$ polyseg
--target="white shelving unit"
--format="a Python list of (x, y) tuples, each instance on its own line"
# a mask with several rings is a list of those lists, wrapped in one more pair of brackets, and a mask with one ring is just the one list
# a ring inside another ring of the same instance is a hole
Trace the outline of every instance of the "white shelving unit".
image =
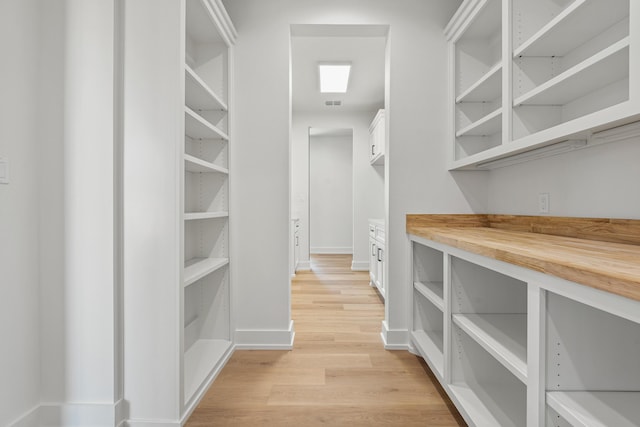
[[(533, 2), (529, 0), (465, 0), (444, 31), (450, 43), (452, 126), (452, 153), (450, 170), (500, 167), (506, 163), (492, 161), (517, 155), (526, 160), (524, 153), (552, 144), (565, 143), (572, 149), (584, 148), (608, 141), (591, 137), (592, 133), (640, 121), (640, 96), (633, 88), (639, 84), (640, 53), (632, 46), (640, 29), (640, 19), (634, 11), (638, 6), (630, 0), (544, 0)], [(585, 140), (585, 144), (572, 144), (577, 140)], [(549, 151), (544, 155), (553, 155), (554, 151)], [(530, 158), (541, 158), (538, 153)]]
[(456, 66), (452, 82), (452, 91), (455, 100), (453, 108), (454, 122), (455, 156), (461, 158), (469, 154), (495, 146), (502, 142), (502, 76), (503, 72), (502, 59), (502, 49), (501, 0), (484, 0), (473, 5), (474, 13), (467, 22), (466, 32), (457, 34), (450, 48), (450, 55)]
[(423, 357), (470, 426), (582, 427), (639, 426), (640, 420), (640, 302), (615, 295), (416, 236), (409, 235), (412, 261), (411, 345), (415, 352)]
[(383, 165), (385, 160), (386, 142), (386, 127), (385, 110), (380, 108), (369, 127), (370, 153), (370, 163), (373, 165)]
[(229, 178), (228, 159), (230, 138), (228, 134), (230, 57), (234, 34), (233, 28), (220, 3), (216, 0), (185, 0), (184, 115), (184, 135), (183, 174), (184, 178), (183, 211), (181, 228), (183, 237), (183, 337), (183, 412), (188, 415), (202, 397), (233, 351), (231, 324), (231, 296), (229, 272)]
[(229, 169), (230, 140), (229, 121), (233, 113), (232, 78), (233, 54), (236, 32), (221, 0), (137, 0), (123, 3), (122, 52), (127, 66), (123, 67), (123, 139), (135, 142), (127, 145), (122, 154), (130, 168), (124, 177), (127, 189), (122, 206), (124, 247), (122, 277), (123, 313), (128, 319), (123, 324), (122, 363), (127, 366), (121, 379), (127, 425), (183, 425), (233, 352), (233, 288), (230, 273), (229, 230), (233, 215), (229, 208), (230, 184), (234, 174)]

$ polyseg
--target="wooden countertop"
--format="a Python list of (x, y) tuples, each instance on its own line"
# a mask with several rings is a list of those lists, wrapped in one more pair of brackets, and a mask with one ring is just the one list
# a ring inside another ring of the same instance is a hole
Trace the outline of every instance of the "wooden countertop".
[[(407, 233), (468, 251), (558, 277), (629, 298), (640, 301), (640, 245), (616, 243), (621, 238), (608, 230), (604, 231), (605, 237), (615, 242), (572, 237), (528, 231), (521, 231), (522, 227), (504, 227), (504, 218), (508, 218), (508, 222), (520, 222), (520, 218), (527, 218), (530, 222), (532, 217), (524, 217), (489, 215), (407, 215)], [(629, 223), (630, 227), (623, 227), (623, 241), (633, 241), (638, 237), (636, 227), (640, 222), (636, 220), (621, 220)], [(575, 218), (574, 229), (580, 229), (583, 225), (600, 219), (585, 219)], [(554, 232), (553, 222), (547, 217), (543, 217), (547, 225), (546, 232)], [(560, 231), (566, 230), (567, 218), (562, 218)], [(556, 234), (567, 234), (565, 231)]]

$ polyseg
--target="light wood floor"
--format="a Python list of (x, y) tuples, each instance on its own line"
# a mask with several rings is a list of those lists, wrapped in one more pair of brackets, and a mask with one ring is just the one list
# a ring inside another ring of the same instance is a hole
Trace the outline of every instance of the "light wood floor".
[(293, 351), (236, 351), (187, 423), (187, 427), (206, 426), (430, 426), (461, 426), (465, 425), (422, 360), (405, 351), (385, 351), (380, 340), (381, 321), (384, 317), (384, 307), (376, 291), (368, 285), (368, 272), (354, 272), (350, 270), (351, 256), (337, 255), (324, 255), (312, 257), (312, 272), (299, 272), (292, 284), (292, 312), (296, 333)]

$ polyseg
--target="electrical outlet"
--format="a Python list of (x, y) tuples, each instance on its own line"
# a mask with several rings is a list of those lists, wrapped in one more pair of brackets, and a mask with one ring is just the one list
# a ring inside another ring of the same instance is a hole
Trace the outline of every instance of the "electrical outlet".
[(539, 213), (544, 214), (550, 213), (549, 212), (549, 206), (550, 202), (549, 197), (549, 193), (539, 193), (538, 198), (538, 207)]

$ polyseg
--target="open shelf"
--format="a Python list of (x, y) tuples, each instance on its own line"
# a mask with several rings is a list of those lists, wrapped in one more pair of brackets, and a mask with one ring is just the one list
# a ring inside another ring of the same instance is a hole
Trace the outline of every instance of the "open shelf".
[(488, 114), (487, 115), (462, 129), (456, 132), (456, 137), (467, 136), (483, 136), (496, 134), (501, 131), (501, 127), (502, 107)]
[(440, 311), (444, 311), (443, 290), (443, 282), (414, 282), (414, 288), (421, 294), (437, 307)]
[(527, 105), (564, 105), (587, 94), (595, 91), (621, 79), (629, 76), (629, 38), (626, 37), (548, 81), (514, 100), (514, 106)]
[(527, 380), (527, 364), (526, 360), (527, 352), (527, 323), (526, 314), (454, 314), (453, 322), (457, 325), (519, 379), (526, 384)]
[[(525, 419), (524, 411), (519, 411), (515, 416), (504, 412), (504, 407), (510, 408), (514, 408), (518, 406), (520, 398), (518, 394), (521, 393), (510, 388), (499, 385), (484, 386), (484, 392), (480, 393), (464, 383), (457, 383), (448, 385), (454, 399), (459, 403), (459, 407), (467, 414), (469, 420), (473, 420), (473, 425), (482, 426), (521, 427), (525, 424), (513, 420)], [(492, 396), (488, 399), (481, 396), (481, 395)], [(499, 407), (498, 403), (502, 403)]]
[(188, 137), (198, 140), (207, 139), (218, 139), (227, 140), (229, 139), (228, 135), (220, 130), (190, 108), (185, 105), (185, 132)]
[(443, 336), (435, 332), (422, 330), (419, 330), (411, 332), (413, 342), (420, 354), (440, 378), (443, 378), (444, 365), (443, 358)]
[(575, 0), (527, 40), (514, 50), (513, 56), (564, 56), (569, 52), (600, 34), (629, 15), (629, 0), (601, 1)]
[(450, 390), (453, 398), (459, 402), (461, 413), (468, 415), (467, 420), (473, 420), (472, 425), (483, 426), (524, 426), (526, 422), (526, 414), (527, 386), (511, 373), (488, 352), (458, 326), (452, 325), (452, 365)]
[(192, 212), (184, 214), (184, 221), (201, 220), (206, 219), (225, 218), (229, 216), (228, 212)]
[(184, 401), (189, 402), (203, 385), (207, 383), (208, 378), (216, 375), (231, 354), (232, 348), (232, 344), (229, 340), (215, 339), (200, 339), (193, 344), (185, 353), (184, 358)]
[(184, 275), (184, 286), (186, 287), (194, 283), (200, 279), (212, 273), (228, 264), (230, 260), (227, 258), (194, 258), (185, 262)]
[(186, 154), (184, 155), (185, 165), (185, 169), (187, 172), (198, 173), (216, 173), (229, 174), (229, 169), (221, 167), (193, 156)]
[(226, 104), (197, 74), (188, 64), (185, 64), (185, 75), (186, 79), (185, 83), (186, 99), (186, 105), (195, 110), (203, 110), (207, 111), (216, 110), (228, 111), (228, 108)]
[(502, 81), (502, 63), (500, 62), (494, 66), (475, 83), (473, 84), (456, 98), (456, 103), (467, 102), (481, 102), (495, 99), (500, 97)]
[(442, 309), (435, 306), (433, 302), (416, 288), (414, 292), (413, 305), (413, 319), (411, 335), (418, 350), (423, 357), (429, 364), (442, 378), (444, 370), (443, 358), (444, 350), (443, 344), (444, 340), (444, 315)]
[(640, 392), (626, 392), (557, 391), (546, 393), (546, 403), (573, 426), (595, 426), (636, 427), (640, 425)]

